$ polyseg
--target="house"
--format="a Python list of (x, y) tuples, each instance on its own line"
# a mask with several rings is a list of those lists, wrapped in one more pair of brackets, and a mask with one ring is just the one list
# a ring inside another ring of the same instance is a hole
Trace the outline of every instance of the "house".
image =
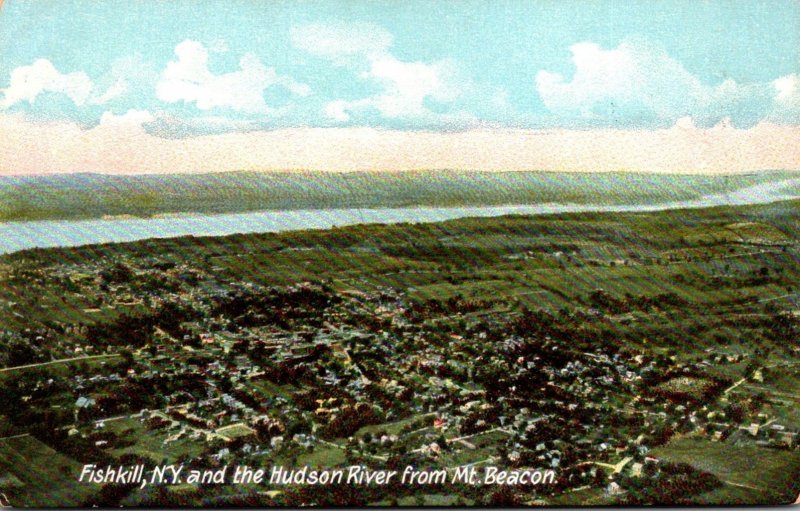
[(93, 398), (89, 398), (82, 396), (76, 400), (75, 404), (76, 408), (83, 409), (91, 408), (96, 405), (96, 400)]
[(779, 440), (779, 444), (788, 448), (791, 449), (795, 447), (797, 442), (797, 434), (795, 433), (785, 432), (780, 435)]

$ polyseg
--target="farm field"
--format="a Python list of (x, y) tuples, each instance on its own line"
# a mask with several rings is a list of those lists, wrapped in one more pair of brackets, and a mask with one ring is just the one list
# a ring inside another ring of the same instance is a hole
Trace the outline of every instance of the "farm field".
[[(635, 213), (591, 213), (463, 219), (431, 224), (363, 225), (315, 231), (165, 239), (70, 248), (29, 250), (0, 257), (0, 382), (1, 390), (0, 490), (14, 502), (43, 506), (50, 502), (104, 505), (219, 505), (356, 504), (450, 505), (611, 504), (668, 503), (786, 503), (797, 497), (799, 457), (800, 340), (800, 202), (790, 201), (765, 205)], [(339, 468), (361, 464), (375, 468), (416, 466), (445, 471), (464, 466), (552, 470), (553, 484), (508, 489), (465, 485), (436, 485), (416, 498), (412, 486), (344, 487), (334, 495), (309, 486), (164, 486), (139, 490), (128, 485), (87, 485), (76, 482), (84, 462), (122, 464), (182, 463), (197, 468), (226, 466)]]

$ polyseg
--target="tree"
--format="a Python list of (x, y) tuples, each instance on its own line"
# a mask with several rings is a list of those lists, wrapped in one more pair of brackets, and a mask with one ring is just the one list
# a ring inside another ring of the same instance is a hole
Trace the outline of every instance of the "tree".
[(124, 347), (119, 353), (120, 356), (125, 365), (128, 367), (132, 366), (134, 363), (134, 357), (132, 351)]
[(102, 507), (107, 508), (116, 507), (120, 507), (122, 500), (130, 494), (136, 487), (136, 485), (128, 484), (107, 483), (103, 485), (98, 494), (87, 498), (83, 503), (83, 507)]
[(130, 282), (135, 275), (132, 269), (123, 263), (116, 263), (109, 268), (101, 270), (100, 275), (103, 282), (107, 284), (113, 283), (118, 284)]
[(41, 361), (43, 357), (37, 352), (29, 342), (21, 339), (13, 341), (8, 347), (6, 356), (7, 358), (7, 363), (10, 367), (30, 364)]

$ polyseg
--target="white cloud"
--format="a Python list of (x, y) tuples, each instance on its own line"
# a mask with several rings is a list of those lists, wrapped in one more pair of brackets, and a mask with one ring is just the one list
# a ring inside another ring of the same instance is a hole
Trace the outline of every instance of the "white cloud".
[(48, 59), (38, 59), (30, 65), (17, 67), (11, 74), (9, 87), (2, 89), (4, 96), (0, 105), (4, 108), (8, 108), (17, 103), (23, 101), (33, 104), (40, 93), (47, 92), (60, 93), (66, 95), (78, 106), (83, 105), (86, 101), (92, 89), (92, 82), (84, 72), (76, 72), (65, 74), (60, 73)]
[(370, 69), (366, 76), (384, 85), (384, 93), (374, 98), (375, 105), (385, 117), (399, 117), (405, 115), (419, 116), (424, 114), (428, 111), (423, 105), (424, 100), (429, 97), (437, 101), (452, 101), (458, 93), (448, 80), (448, 64), (444, 62), (437, 62), (430, 64), (419, 62), (402, 62), (388, 54), (376, 58), (372, 60)]
[(671, 123), (682, 117), (689, 116), (702, 120), (706, 124), (718, 122), (724, 116), (738, 116), (736, 120), (753, 123), (762, 118), (772, 101), (773, 96), (770, 84), (740, 84), (730, 78), (715, 86), (705, 84), (659, 47), (640, 40), (627, 40), (612, 49), (604, 49), (595, 43), (587, 42), (575, 44), (570, 48), (575, 69), (572, 79), (568, 81), (560, 74), (542, 70), (536, 75), (536, 86), (544, 104), (552, 112), (562, 116), (589, 119), (608, 119), (616, 116), (626, 121), (646, 119)]
[(107, 111), (102, 114), (98, 125), (103, 128), (131, 129), (136, 130), (141, 130), (143, 124), (151, 122), (155, 119), (153, 115), (147, 111), (131, 109), (124, 114), (119, 115), (115, 115), (111, 112)]
[(483, 129), (450, 132), (406, 131), (366, 128), (298, 128), (163, 138), (151, 132), (148, 112), (130, 111), (122, 115), (106, 114), (101, 124), (85, 130), (74, 122), (56, 121), (42, 123), (26, 120), (23, 114), (0, 114), (0, 174), (17, 174), (67, 172), (78, 170), (114, 173), (213, 172), (226, 170), (309, 169), (328, 171), (366, 171), (441, 168), (480, 170), (616, 171), (729, 173), (770, 169), (800, 169), (800, 152), (796, 149), (800, 130), (797, 126), (762, 123), (744, 130), (723, 124), (714, 128), (696, 127), (688, 118), (668, 129), (536, 130)]
[(780, 123), (791, 123), (795, 124), (800, 123), (800, 77), (796, 74), (791, 74), (774, 80), (772, 84), (776, 93), (775, 101), (772, 109), (767, 118), (769, 121)]
[(377, 110), (383, 117), (391, 119), (432, 119), (436, 115), (425, 106), (425, 102), (428, 98), (441, 102), (450, 102), (459, 94), (448, 79), (450, 71), (446, 62), (437, 62), (430, 64), (419, 62), (403, 62), (388, 54), (371, 56), (368, 69), (359, 75), (363, 79), (369, 80), (381, 86), (382, 92), (370, 97), (352, 101), (335, 100), (325, 105), (324, 112), (332, 121), (345, 122), (350, 119), (350, 113), (371, 109)]
[(347, 25), (335, 23), (331, 24), (314, 24), (292, 28), (292, 41), (296, 47), (312, 54), (329, 59), (336, 64), (351, 67), (359, 78), (380, 86), (381, 91), (373, 96), (352, 100), (337, 99), (329, 102), (323, 107), (323, 113), (331, 120), (337, 122), (348, 122), (354, 113), (375, 110), (384, 118), (406, 120), (431, 120), (448, 117), (433, 113), (426, 105), (426, 101), (431, 100), (444, 103), (452, 102), (460, 93), (454, 84), (456, 74), (451, 63), (443, 60), (430, 63), (418, 61), (406, 62), (395, 57), (389, 50), (392, 43), (392, 35), (379, 26), (368, 24)]
[(776, 100), (780, 101), (786, 101), (797, 100), (800, 89), (800, 81), (797, 74), (791, 74), (775, 80), (773, 83), (777, 92)]
[(90, 98), (89, 103), (99, 105), (104, 104), (125, 94), (128, 90), (128, 85), (125, 80), (119, 79), (112, 84), (104, 93), (96, 97)]
[(350, 115), (347, 111), (367, 104), (362, 101), (362, 105), (355, 101), (350, 102), (342, 100), (334, 100), (325, 105), (323, 111), (327, 118), (337, 122), (346, 122), (350, 120)]
[(0, 108), (7, 108), (21, 101), (26, 101), (32, 104), (42, 92), (52, 92), (67, 95), (76, 106), (93, 105), (102, 105), (135, 92), (139, 93), (141, 98), (152, 93), (152, 88), (158, 76), (149, 64), (142, 61), (138, 55), (115, 59), (109, 71), (94, 81), (81, 71), (65, 74), (60, 73), (48, 59), (39, 59), (27, 66), (21, 66), (12, 71), (9, 87), (1, 90), (4, 94), (0, 104)]
[(146, 101), (152, 96), (153, 87), (158, 79), (158, 74), (149, 62), (145, 62), (138, 53), (128, 56), (116, 59), (112, 62), (109, 71), (96, 80), (93, 96), (89, 98), (88, 103), (94, 105), (102, 105), (124, 97), (133, 101), (129, 104)]
[(349, 58), (357, 57), (362, 58), (370, 56), (384, 54), (392, 44), (392, 35), (380, 27), (372, 24), (357, 24), (349, 25), (341, 23), (332, 23), (328, 24), (312, 24), (291, 28), (291, 39), (294, 46), (309, 53), (332, 59), (338, 63), (345, 64)]
[(242, 56), (239, 63), (240, 70), (215, 76), (208, 68), (208, 50), (199, 42), (187, 40), (176, 46), (175, 51), (178, 59), (168, 63), (156, 87), (156, 94), (159, 99), (169, 103), (182, 102), (193, 102), (201, 111), (217, 107), (227, 107), (237, 111), (252, 113), (269, 113), (274, 111), (266, 103), (263, 96), (265, 89), (275, 86), (282, 86), (295, 95), (305, 96), (311, 93), (307, 85), (298, 83), (286, 76), (278, 75), (274, 69), (264, 65), (255, 54), (249, 53)]

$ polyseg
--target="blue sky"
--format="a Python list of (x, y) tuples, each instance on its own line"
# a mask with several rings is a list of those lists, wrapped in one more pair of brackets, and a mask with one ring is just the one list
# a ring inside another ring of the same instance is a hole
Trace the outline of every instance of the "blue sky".
[(582, 129), (603, 127), (646, 129), (670, 127), (688, 116), (696, 126), (709, 127), (725, 121), (743, 129), (763, 121), (785, 125), (800, 124), (800, 2), (795, 0), (655, 1), (442, 1), (350, 0), (306, 1), (72, 1), (42, 2), (7, 0), (0, 13), (0, 113), (22, 114), (28, 120), (68, 120), (86, 128), (133, 110), (149, 133), (166, 138), (291, 127), (372, 127), (405, 130), (457, 131), (477, 127), (552, 128)]

